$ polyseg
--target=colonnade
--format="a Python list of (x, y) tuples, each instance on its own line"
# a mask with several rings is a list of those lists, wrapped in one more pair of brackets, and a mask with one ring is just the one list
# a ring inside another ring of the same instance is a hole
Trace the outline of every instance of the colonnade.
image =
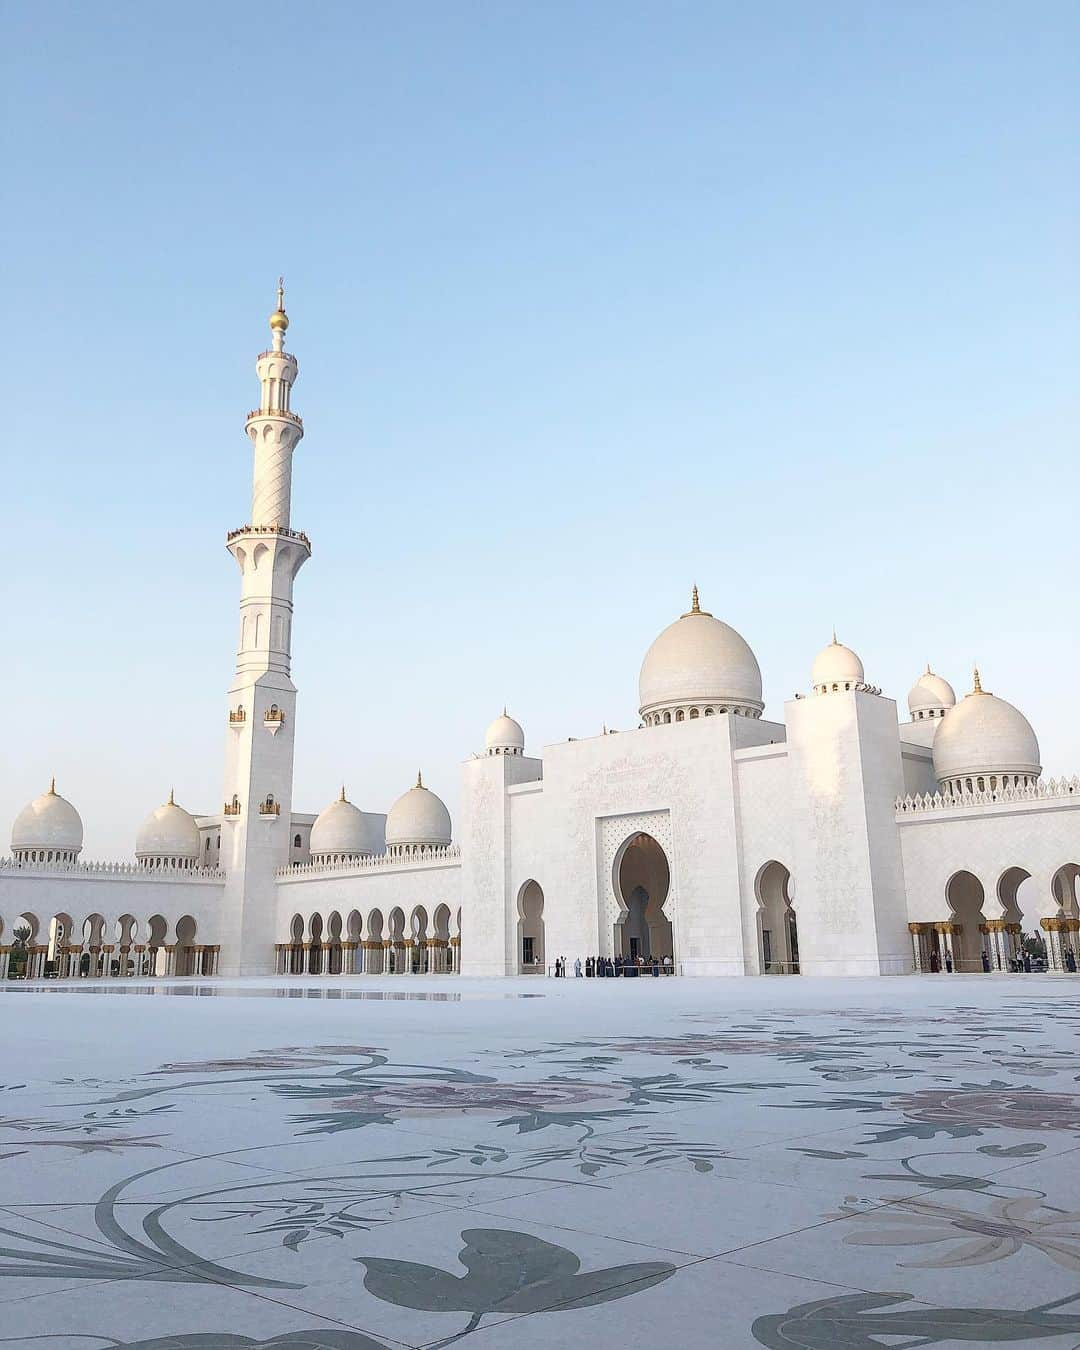
[(392, 940), (343, 941), (339, 943), (315, 943), (308, 941), (276, 944), (276, 973), (283, 974), (353, 975), (455, 973), (459, 971), (460, 937), (435, 938)]
[(948, 918), (908, 923), (915, 973), (1000, 973), (1030, 969), (1033, 961), (1041, 968), (1041, 948), (1045, 948), (1046, 969), (1076, 974), (1080, 961), (1080, 908), (1077, 897), (1080, 864), (1066, 863), (1054, 870), (1037, 873), (1018, 865), (1005, 868), (991, 888), (970, 870), (955, 871), (943, 888)]
[(0, 981), (11, 979), (61, 979), (94, 978), (113, 979), (180, 976), (209, 976), (218, 974), (220, 947), (215, 944), (198, 944), (184, 945), (172, 943), (159, 946), (144, 944), (63, 945), (56, 947), (50, 959), (48, 944), (0, 945)]

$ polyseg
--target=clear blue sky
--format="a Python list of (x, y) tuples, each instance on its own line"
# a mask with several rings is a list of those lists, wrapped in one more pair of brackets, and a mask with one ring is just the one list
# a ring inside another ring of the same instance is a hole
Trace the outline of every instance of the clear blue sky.
[(1080, 771), (1076, 562), (1080, 7), (1073, 3), (736, 3), (78, 4), (7, 1), (0, 61), (7, 576), (0, 830), (53, 773), (87, 821), (86, 857), (130, 855), (137, 823), (171, 788), (190, 809), (220, 809), (225, 700), (234, 655), (238, 577), (223, 535), (247, 519), (251, 453), (242, 429), (278, 272), (285, 272), (306, 434), (294, 463), (294, 517), (316, 548), (296, 587), (297, 809), (320, 810), (344, 780), (358, 805), (383, 810), (422, 768), (453, 809), (460, 763), (506, 700), (531, 745), (636, 724), (637, 666), (652, 637), (684, 608), (695, 579), (704, 605), (744, 633), (762, 664), (768, 715), (778, 718), (834, 624), (888, 694), (901, 699), (928, 659), (964, 692), (977, 658), (986, 684), (1031, 716), (1049, 772)]

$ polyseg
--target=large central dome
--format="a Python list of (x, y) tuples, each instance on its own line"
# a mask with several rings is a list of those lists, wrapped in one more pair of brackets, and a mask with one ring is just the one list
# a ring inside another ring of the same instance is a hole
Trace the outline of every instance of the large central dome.
[(663, 631), (645, 654), (639, 678), (640, 714), (647, 725), (727, 712), (758, 718), (763, 710), (761, 672), (753, 652), (738, 632), (700, 608), (695, 585), (691, 609)]

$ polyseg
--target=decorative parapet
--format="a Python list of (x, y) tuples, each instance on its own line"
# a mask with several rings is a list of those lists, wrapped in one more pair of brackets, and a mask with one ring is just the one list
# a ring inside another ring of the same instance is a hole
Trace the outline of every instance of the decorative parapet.
[(404, 871), (431, 866), (455, 865), (460, 863), (461, 853), (458, 844), (424, 849), (417, 849), (405, 856), (391, 856), (387, 854), (328, 863), (309, 863), (278, 868), (276, 876), (283, 881), (295, 880), (313, 876), (345, 875), (389, 870)]
[(0, 875), (8, 876), (32, 874), (37, 875), (130, 878), (146, 881), (187, 882), (221, 882), (225, 880), (226, 873), (220, 868), (186, 868), (163, 865), (149, 868), (137, 863), (113, 862), (77, 862), (71, 863), (23, 862), (8, 857), (0, 859)]
[(265, 418), (285, 420), (294, 423), (302, 429), (303, 425), (302, 417), (290, 410), (280, 409), (256, 409), (249, 411), (245, 423), (257, 418)]
[(267, 524), (261, 525), (247, 524), (227, 532), (227, 542), (244, 535), (255, 534), (274, 535), (298, 541), (310, 549), (311, 545), (309, 537), (303, 532), (275, 524)]
[(1080, 801), (1080, 776), (1047, 779), (1029, 786), (984, 791), (923, 794), (910, 794), (896, 798), (895, 805), (898, 818), (964, 808), (1028, 803), (1038, 801), (1055, 801), (1075, 797)]

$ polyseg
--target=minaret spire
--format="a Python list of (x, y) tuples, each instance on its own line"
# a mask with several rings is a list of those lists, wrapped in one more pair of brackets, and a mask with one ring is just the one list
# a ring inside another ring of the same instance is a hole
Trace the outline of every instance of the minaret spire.
[(284, 335), (290, 325), (284, 306), (284, 285), (283, 276), (279, 276), (278, 281), (276, 309), (270, 314), (269, 323), (272, 334), (272, 350), (277, 353), (283, 352)]

